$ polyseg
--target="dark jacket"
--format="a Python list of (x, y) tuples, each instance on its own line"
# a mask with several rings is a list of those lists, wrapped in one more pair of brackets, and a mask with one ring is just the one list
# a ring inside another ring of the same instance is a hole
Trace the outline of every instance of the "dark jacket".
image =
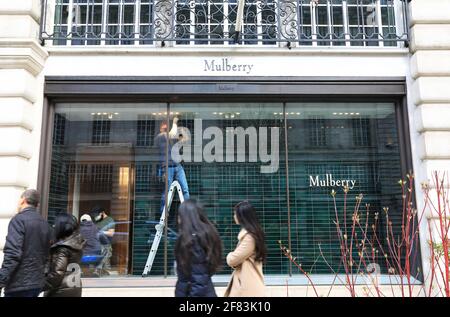
[(177, 268), (177, 273), (178, 279), (176, 284), (175, 295), (177, 297), (217, 297), (209, 272), (208, 265), (205, 252), (202, 248), (199, 243), (198, 244), (194, 238), (194, 242), (192, 249), (191, 268), (191, 272), (190, 276), (186, 276), (182, 271), (178, 265)]
[(74, 232), (71, 236), (52, 245), (50, 251), (50, 260), (49, 271), (46, 277), (46, 282), (44, 288), (45, 293), (44, 294), (45, 297), (81, 297), (82, 288), (81, 281), (81, 270), (80, 265), (84, 246), (86, 242), (79, 232)]
[(86, 240), (83, 250), (83, 255), (100, 255), (101, 253), (100, 233), (96, 225), (91, 221), (83, 221), (80, 225), (80, 233), (82, 237)]
[(4, 248), (4, 258), (2, 266), (0, 270), (0, 287), (5, 287), (5, 292), (12, 292), (35, 289), (43, 289), (45, 278), (45, 268), (48, 257), (51, 237), (50, 228), (48, 224), (34, 207), (27, 207), (12, 218), (9, 224), (8, 231)]

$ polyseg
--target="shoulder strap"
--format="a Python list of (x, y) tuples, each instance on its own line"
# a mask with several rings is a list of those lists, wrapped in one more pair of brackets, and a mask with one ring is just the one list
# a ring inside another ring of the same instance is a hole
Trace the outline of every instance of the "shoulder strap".
[(251, 258), (248, 258), (249, 261), (252, 265), (254, 269), (258, 274), (260, 278), (264, 281), (264, 277), (263, 276), (254, 262)]

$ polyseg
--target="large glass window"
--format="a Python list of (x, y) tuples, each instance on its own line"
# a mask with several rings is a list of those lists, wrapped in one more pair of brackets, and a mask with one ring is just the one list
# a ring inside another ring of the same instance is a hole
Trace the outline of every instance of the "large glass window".
[[(239, 227), (233, 223), (232, 206), (246, 198), (254, 204), (265, 231), (269, 254), (264, 270), (266, 274), (288, 274), (290, 269), (289, 261), (280, 253), (278, 241), (290, 242), (293, 251), (306, 270), (323, 275), (339, 269), (340, 252), (334, 222), (334, 208), (329, 194), (333, 188), (338, 192), (343, 188), (330, 180), (344, 180), (351, 184), (351, 197), (362, 193), (371, 207), (370, 212), (374, 214), (385, 206), (397, 211), (401, 200), (396, 184), (402, 175), (394, 103), (263, 103), (242, 101), (229, 103), (61, 103), (56, 105), (54, 121), (50, 191), (48, 206), (48, 218), (51, 223), (58, 213), (68, 212), (80, 218), (85, 213), (93, 215), (92, 210), (102, 208), (114, 221), (115, 234), (110, 241), (112, 251), (103, 275), (142, 275), (163, 209), (169, 195), (165, 194), (171, 184), (170, 169), (180, 164), (186, 175), (185, 181), (190, 197), (200, 200), (205, 206), (206, 212), (219, 231), (224, 245), (224, 258), (236, 245)], [(180, 198), (176, 194), (167, 217), (168, 229), (161, 241), (149, 275), (175, 274), (173, 247), (177, 236), (176, 213)], [(179, 119), (174, 142), (167, 144), (160, 140), (172, 130), (174, 117)], [(98, 264), (86, 263), (83, 269), (87, 275), (96, 268)], [(222, 274), (231, 273), (224, 262)], [(338, 203), (343, 202), (338, 194)]]
[[(350, 229), (357, 195), (363, 194), (363, 205), (370, 204), (369, 225), (373, 223), (376, 213), (381, 213), (383, 206), (392, 210), (391, 221), (397, 221), (401, 208), (401, 190), (397, 183), (402, 178), (394, 104), (387, 103), (291, 103), (286, 105), (289, 162), (291, 226), (292, 249), (307, 272), (318, 273), (329, 273), (333, 270), (339, 273), (341, 252), (337, 232), (335, 211), (331, 191), (336, 190), (337, 208), (340, 222), (344, 222), (344, 195), (342, 185), (336, 185), (337, 181), (346, 183), (350, 189), (347, 201), (347, 222)], [(386, 274), (386, 267), (381, 249), (377, 262)], [(378, 228), (385, 228), (384, 217), (380, 216)], [(360, 213), (365, 216), (365, 207), (361, 207)], [(384, 232), (380, 232), (378, 236), (383, 237)]]

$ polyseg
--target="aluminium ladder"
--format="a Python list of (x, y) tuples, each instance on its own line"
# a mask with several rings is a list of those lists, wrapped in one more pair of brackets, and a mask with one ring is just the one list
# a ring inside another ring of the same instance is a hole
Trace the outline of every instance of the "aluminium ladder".
[(182, 191), (181, 186), (178, 181), (174, 181), (171, 185), (168, 192), (168, 199), (167, 206), (165, 205), (158, 224), (155, 226), (156, 232), (152, 245), (144, 270), (142, 274), (143, 277), (147, 275), (151, 270), (157, 251), (159, 246), (165, 224), (166, 211), (170, 209), (174, 196), (175, 192), (175, 188), (176, 188), (181, 203), (185, 200)]

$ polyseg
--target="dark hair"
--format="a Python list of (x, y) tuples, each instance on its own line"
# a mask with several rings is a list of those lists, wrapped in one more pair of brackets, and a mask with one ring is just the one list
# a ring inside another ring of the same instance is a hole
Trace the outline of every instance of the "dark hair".
[(177, 260), (177, 264), (181, 270), (185, 275), (190, 276), (191, 269), (192, 251), (195, 238), (197, 242), (206, 254), (206, 262), (208, 265), (209, 274), (213, 274), (219, 270), (222, 262), (222, 245), (218, 231), (208, 219), (203, 210), (203, 206), (192, 199), (188, 199), (181, 204), (178, 210), (178, 215), (180, 220), (178, 226), (179, 235), (175, 247), (175, 255)]
[(95, 206), (89, 214), (90, 214), (92, 218), (93, 218), (103, 212), (107, 213), (106, 212), (106, 209), (100, 206)]
[(24, 198), (27, 204), (32, 206), (37, 207), (40, 201), (40, 196), (37, 190), (33, 189), (28, 189), (22, 193), (21, 198)]
[(242, 228), (243, 228), (254, 238), (255, 242), (255, 251), (256, 255), (255, 258), (257, 261), (264, 262), (266, 258), (267, 252), (265, 241), (264, 232), (258, 220), (255, 209), (250, 202), (246, 201), (242, 201), (233, 208), (236, 215), (238, 221)]
[(54, 229), (55, 239), (60, 240), (70, 236), (71, 235), (78, 229), (79, 225), (77, 218), (69, 214), (65, 213), (61, 213), (56, 216), (55, 221)]

